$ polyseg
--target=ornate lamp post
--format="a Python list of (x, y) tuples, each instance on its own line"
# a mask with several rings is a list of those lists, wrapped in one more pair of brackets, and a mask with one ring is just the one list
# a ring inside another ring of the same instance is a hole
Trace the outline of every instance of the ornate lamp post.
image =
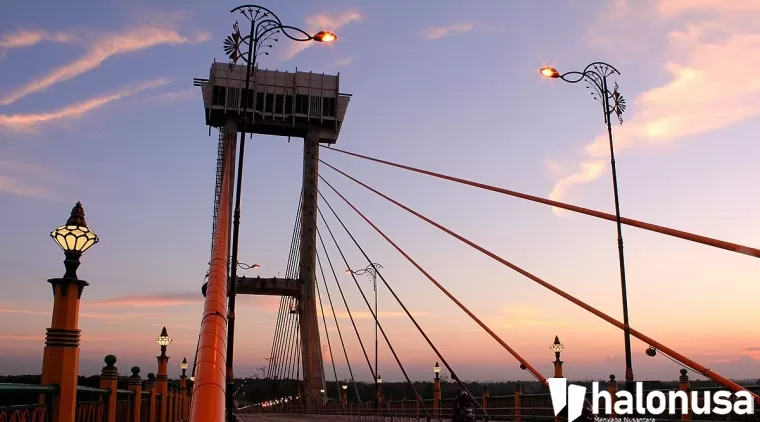
[(554, 341), (550, 348), (555, 354), (555, 361), (553, 362), (554, 366), (554, 378), (562, 378), (563, 374), (562, 365), (563, 363), (560, 359), (561, 353), (565, 346), (560, 343), (558, 336), (555, 336)]
[(76, 392), (78, 377), (80, 331), (78, 327), (79, 304), (83, 290), (89, 283), (78, 278), (76, 273), (82, 253), (99, 241), (98, 236), (88, 228), (81, 203), (77, 202), (73, 208), (66, 224), (53, 230), (50, 235), (64, 252), (65, 274), (60, 278), (54, 278), (47, 280), (52, 286), (54, 299), (51, 326), (47, 330), (43, 358), (41, 384), (57, 384), (60, 389), (55, 399), (53, 419), (63, 422), (74, 422), (76, 403)]
[(373, 281), (374, 301), (375, 336), (375, 366), (374, 370), (375, 374), (375, 386), (377, 409), (380, 410), (380, 397), (379, 384), (383, 381), (379, 378), (378, 355), (378, 330), (379, 326), (378, 319), (378, 300), (377, 277), (377, 268), (383, 268), (382, 264), (375, 263), (371, 263), (363, 269), (355, 271), (350, 269), (346, 269), (346, 273), (359, 276), (366, 275)]
[(559, 79), (569, 83), (584, 82), (591, 91), (592, 97), (601, 103), (608, 134), (611, 162), (612, 179), (615, 205), (620, 278), (622, 294), (622, 300), (624, 324), (624, 334), (626, 369), (625, 380), (626, 390), (632, 391), (634, 387), (634, 377), (632, 367), (632, 359), (630, 339), (630, 331), (628, 311), (626, 281), (621, 220), (613, 139), (611, 122), (612, 114), (616, 115), (619, 122), (623, 123), (622, 115), (626, 108), (626, 102), (623, 96), (618, 91), (619, 86), (616, 81), (612, 91), (609, 90), (608, 77), (621, 74), (613, 65), (602, 62), (595, 62), (590, 64), (582, 71), (572, 71), (561, 74), (553, 67), (545, 67), (540, 70), (541, 75), (548, 78)]
[(180, 414), (179, 416), (181, 420), (184, 420), (187, 410), (187, 377), (186, 372), (189, 367), (188, 360), (184, 357), (179, 366), (182, 372), (180, 378), (179, 382), (180, 394)]
[(156, 343), (160, 346), (161, 354), (157, 358), (158, 364), (156, 380), (156, 389), (157, 393), (162, 395), (160, 411), (160, 421), (166, 421), (168, 400), (168, 364), (169, 358), (166, 354), (167, 348), (173, 339), (168, 334), (166, 327), (163, 327), (159, 336), (155, 338)]
[(237, 21), (233, 26), (233, 33), (224, 40), (224, 50), (230, 60), (230, 69), (233, 69), (239, 60), (245, 64), (246, 68), (245, 88), (242, 93), (243, 115), (242, 113), (237, 170), (237, 180), (235, 188), (235, 206), (233, 214), (233, 221), (231, 262), (228, 311), (227, 372), (226, 409), (229, 422), (235, 421), (233, 410), (234, 401), (233, 396), (234, 374), (233, 370), (234, 354), (235, 312), (236, 289), (240, 219), (240, 211), (245, 144), (246, 126), (248, 115), (248, 98), (252, 71), (256, 66), (258, 56), (270, 54), (267, 50), (278, 41), (277, 34), (298, 42), (332, 42), (338, 38), (335, 34), (325, 31), (311, 35), (301, 29), (283, 24), (279, 17), (267, 8), (255, 5), (244, 5), (232, 9), (230, 13), (240, 13), (250, 22), (249, 33), (245, 36), (241, 35)]
[(441, 368), (437, 361), (433, 368), (434, 376), (434, 382), (433, 397), (434, 401), (433, 405), (434, 417), (437, 418), (439, 413), (441, 394), (441, 381), (440, 376)]
[(348, 386), (344, 384), (344, 385), (341, 386), (342, 399), (342, 403), (345, 408), (347, 405), (348, 400), (347, 399), (347, 392)]

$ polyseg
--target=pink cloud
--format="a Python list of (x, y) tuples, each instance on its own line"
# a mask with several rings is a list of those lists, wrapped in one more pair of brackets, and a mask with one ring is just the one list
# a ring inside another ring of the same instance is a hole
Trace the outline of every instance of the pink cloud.
[(147, 295), (124, 296), (111, 298), (83, 304), (87, 308), (150, 308), (172, 306), (179, 306), (202, 303), (203, 298), (199, 291), (196, 293), (189, 292), (185, 293), (170, 293)]
[[(607, 10), (601, 19), (626, 15), (623, 32), (632, 32), (656, 19), (652, 24), (668, 25), (671, 30), (656, 42), (667, 45), (668, 56), (662, 67), (670, 77), (667, 83), (650, 89), (633, 98), (625, 124), (614, 128), (616, 153), (674, 142), (687, 137), (721, 129), (760, 114), (760, 77), (755, 70), (760, 66), (760, 29), (750, 23), (760, 19), (760, 7), (757, 2), (736, 1), (724, 2), (661, 0), (658, 9), (642, 13), (643, 6), (636, 3), (637, 14), (622, 13), (632, 7), (628, 2), (618, 0), (613, 3), (619, 12)], [(563, 200), (569, 188), (596, 180), (606, 172), (609, 159), (607, 133), (601, 134), (585, 145), (576, 169), (559, 178), (549, 196), (555, 200)], [(704, 16), (694, 17), (690, 15), (683, 25), (675, 28), (669, 18), (680, 17), (695, 10), (711, 12)], [(742, 84), (725, 83), (736, 78), (737, 73), (742, 75)], [(554, 164), (550, 171), (557, 172)]]
[(58, 32), (52, 33), (44, 30), (28, 29), (20, 29), (15, 32), (4, 35), (0, 38), (0, 58), (4, 55), (7, 50), (21, 48), (30, 47), (43, 42), (68, 43), (78, 41), (80, 37), (68, 32)]
[(30, 94), (43, 91), (56, 84), (69, 80), (98, 67), (109, 58), (116, 55), (131, 53), (143, 50), (160, 45), (174, 45), (198, 43), (209, 39), (209, 34), (201, 33), (192, 38), (180, 34), (174, 30), (161, 27), (144, 25), (129, 29), (121, 33), (99, 35), (85, 54), (66, 65), (54, 69), (44, 76), (30, 82), (0, 98), (0, 105), (8, 105)]
[(456, 33), (463, 33), (470, 32), (477, 29), (486, 30), (497, 30), (502, 28), (485, 25), (479, 22), (467, 21), (458, 23), (440, 26), (431, 26), (424, 29), (420, 32), (422, 37), (428, 40), (437, 40)]
[(54, 111), (40, 113), (0, 115), (0, 127), (4, 127), (18, 131), (27, 131), (36, 129), (40, 125), (46, 123), (77, 118), (82, 116), (111, 102), (130, 96), (135, 95), (141, 91), (166, 85), (169, 81), (165, 79), (158, 79), (127, 87), (114, 93), (98, 97), (94, 97), (87, 100), (69, 105)]

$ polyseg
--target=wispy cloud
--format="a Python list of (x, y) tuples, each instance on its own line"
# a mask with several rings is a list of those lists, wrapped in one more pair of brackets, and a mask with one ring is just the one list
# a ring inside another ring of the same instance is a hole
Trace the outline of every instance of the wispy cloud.
[(424, 29), (420, 32), (421, 36), (428, 40), (437, 40), (456, 33), (465, 33), (476, 29), (493, 30), (500, 29), (499, 27), (489, 26), (478, 22), (470, 21), (466, 21), (454, 24), (441, 26), (431, 26)]
[[(127, 312), (112, 313), (94, 312), (81, 311), (79, 315), (81, 319), (93, 319), (109, 321), (119, 320), (120, 321), (140, 319), (145, 320), (155, 319), (156, 315), (154, 314)], [(0, 314), (9, 314), (34, 315), (48, 317), (51, 315), (52, 309), (43, 310), (41, 309), (15, 308), (5, 306), (7, 307), (0, 307)], [(84, 304), (83, 308), (87, 309), (87, 304)]]
[(0, 335), (0, 340), (17, 341), (39, 341), (44, 340), (44, 337), (40, 335)]
[(85, 305), (86, 308), (148, 308), (172, 306), (179, 306), (202, 303), (203, 298), (200, 292), (187, 292), (185, 293), (166, 293), (147, 295), (124, 296), (106, 299), (94, 302), (90, 302)]
[(69, 105), (54, 111), (48, 112), (24, 114), (12, 114), (8, 115), (0, 114), (0, 127), (4, 127), (16, 131), (28, 131), (37, 129), (40, 125), (56, 121), (78, 118), (90, 112), (107, 104), (125, 97), (131, 96), (147, 89), (159, 87), (167, 84), (171, 81), (164, 79), (157, 79), (126, 87), (119, 91), (107, 95), (91, 98), (87, 100)]
[(0, 57), (4, 56), (8, 50), (29, 47), (33, 46), (42, 42), (69, 43), (80, 40), (80, 38), (72, 33), (68, 32), (50, 32), (42, 30), (26, 29), (21, 29), (15, 32), (3, 35), (0, 39)]
[(34, 164), (17, 161), (5, 160), (0, 160), (0, 193), (29, 197), (49, 199), (53, 199), (55, 195), (48, 185), (54, 181), (61, 181), (51, 175), (46, 167)]
[[(642, 93), (629, 106), (632, 114), (625, 124), (614, 129), (616, 152), (673, 142), (686, 137), (721, 129), (760, 114), (760, 75), (755, 71), (760, 65), (760, 29), (750, 23), (760, 19), (760, 7), (751, 6), (754, 2), (720, 2), (661, 0), (657, 8), (660, 12), (660, 19), (672, 19), (685, 13), (710, 7), (709, 17), (693, 18), (666, 35), (668, 59), (662, 66), (669, 76), (669, 82)], [(551, 193), (552, 199), (561, 200), (566, 196), (568, 188), (598, 179), (605, 171), (609, 153), (606, 133), (601, 135), (584, 146), (577, 170), (559, 179)], [(742, 75), (742, 84), (725, 83), (736, 78), (737, 73)], [(644, 23), (632, 20), (627, 25), (642, 25)], [(626, 2), (618, 0), (618, 4), (627, 7)]]
[[(307, 28), (307, 32), (311, 34), (324, 30), (338, 33), (338, 37), (340, 38), (339, 30), (350, 23), (363, 21), (363, 15), (359, 12), (355, 10), (349, 10), (339, 14), (320, 13), (306, 18)], [(287, 60), (291, 59), (301, 52), (319, 43), (311, 42), (292, 42), (290, 48), (285, 54), (284, 59)]]
[(345, 57), (341, 59), (340, 59), (333, 63), (333, 67), (343, 67), (347, 66), (353, 61), (353, 57), (349, 56), (350, 57)]
[(77, 76), (95, 69), (112, 56), (136, 52), (160, 45), (173, 45), (197, 43), (209, 39), (209, 33), (200, 33), (193, 37), (181, 35), (175, 30), (163, 27), (149, 26), (139, 26), (127, 30), (121, 33), (99, 35), (84, 55), (65, 65), (54, 69), (44, 76), (30, 82), (0, 98), (0, 105), (8, 105), (30, 94), (43, 91), (55, 84), (69, 80)]
[(201, 92), (199, 88), (195, 87), (191, 87), (175, 91), (158, 94), (150, 98), (149, 101), (163, 105), (171, 103), (193, 99), (200, 99)]
[(756, 352), (760, 352), (760, 347), (749, 347), (741, 349), (743, 351)]

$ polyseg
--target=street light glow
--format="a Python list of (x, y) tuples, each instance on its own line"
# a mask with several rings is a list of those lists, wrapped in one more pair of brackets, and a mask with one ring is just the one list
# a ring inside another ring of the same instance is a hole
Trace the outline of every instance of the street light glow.
[(163, 326), (160, 336), (156, 337), (155, 341), (161, 346), (164, 347), (168, 346), (172, 341), (173, 339), (169, 337), (165, 326), (164, 328)]
[(331, 32), (327, 31), (321, 31), (319, 32), (313, 36), (313, 39), (318, 42), (323, 42), (328, 43), (337, 40), (337, 35)]
[(559, 73), (555, 68), (551, 67), (545, 67), (539, 70), (542, 76), (549, 78), (557, 78), (559, 77)]
[(82, 253), (99, 241), (98, 236), (88, 228), (86, 223), (83, 209), (81, 203), (77, 202), (75, 206), (72, 210), (71, 215), (66, 224), (57, 228), (50, 233), (51, 238), (59, 245), (64, 252), (69, 252)]
[(565, 347), (559, 340), (557, 335), (555, 338), (554, 342), (550, 347), (551, 350), (556, 353), (560, 353)]

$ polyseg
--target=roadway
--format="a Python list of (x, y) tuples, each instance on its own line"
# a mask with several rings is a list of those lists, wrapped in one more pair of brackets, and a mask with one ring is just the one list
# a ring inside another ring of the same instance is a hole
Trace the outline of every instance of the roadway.
[[(371, 416), (364, 419), (359, 417), (351, 418), (346, 416), (334, 415), (317, 415), (311, 416), (307, 415), (285, 414), (247, 414), (243, 415), (238, 415), (239, 420), (243, 422), (314, 422), (319, 421), (324, 422), (341, 421), (372, 420)], [(407, 419), (398, 417), (393, 418), (394, 422), (407, 421), (417, 421), (417, 418), (411, 418)], [(376, 421), (382, 421), (384, 418), (377, 418)], [(384, 419), (390, 421), (392, 418), (386, 418)], [(445, 418), (443, 421), (447, 421)]]

